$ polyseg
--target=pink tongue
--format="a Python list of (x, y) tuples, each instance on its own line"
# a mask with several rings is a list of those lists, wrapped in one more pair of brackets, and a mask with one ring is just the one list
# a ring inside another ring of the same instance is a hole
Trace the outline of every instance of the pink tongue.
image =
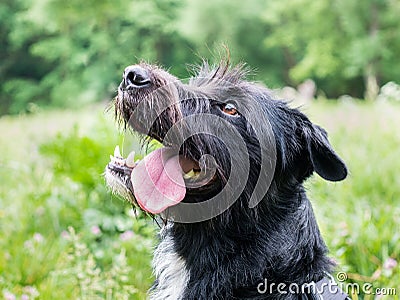
[(160, 148), (147, 155), (133, 170), (131, 176), (131, 180), (133, 187), (135, 198), (142, 209), (155, 214), (163, 211), (169, 207), (177, 204), (183, 200), (185, 196), (186, 190), (178, 155), (173, 156), (172, 149), (164, 148)]

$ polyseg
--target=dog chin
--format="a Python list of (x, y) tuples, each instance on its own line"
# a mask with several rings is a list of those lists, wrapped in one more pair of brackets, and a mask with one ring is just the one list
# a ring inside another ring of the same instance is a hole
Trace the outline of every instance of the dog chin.
[(133, 194), (129, 189), (127, 186), (127, 182), (128, 178), (122, 177), (117, 173), (114, 171), (107, 165), (107, 166), (104, 173), (104, 177), (107, 185), (112, 193), (121, 197), (125, 200), (132, 204), (136, 204), (136, 202)]

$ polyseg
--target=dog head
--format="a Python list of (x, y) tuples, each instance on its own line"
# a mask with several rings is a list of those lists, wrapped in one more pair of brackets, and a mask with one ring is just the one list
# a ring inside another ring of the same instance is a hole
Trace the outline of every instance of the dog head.
[(346, 166), (333, 149), (328, 140), (326, 131), (314, 124), (300, 111), (288, 107), (284, 102), (273, 99), (268, 89), (260, 85), (245, 80), (246, 70), (241, 66), (230, 68), (226, 62), (212, 68), (205, 62), (199, 69), (196, 75), (185, 83), (160, 68), (143, 63), (125, 68), (115, 101), (116, 116), (125, 126), (162, 143), (164, 147), (154, 151), (138, 162), (133, 162), (131, 158), (124, 160), (117, 152), (106, 168), (106, 181), (114, 191), (149, 213), (169, 216), (180, 222), (199, 222), (216, 217), (235, 204), (253, 210), (275, 189), (293, 190), (315, 171), (324, 179), (335, 181), (344, 179), (347, 174)]

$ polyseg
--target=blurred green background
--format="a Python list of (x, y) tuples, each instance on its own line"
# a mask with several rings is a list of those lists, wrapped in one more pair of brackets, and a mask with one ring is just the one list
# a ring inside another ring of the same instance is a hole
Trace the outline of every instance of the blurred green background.
[[(225, 54), (224, 45), (229, 48), (232, 62), (246, 62), (253, 71), (251, 79), (264, 82), (270, 88), (295, 87), (283, 94), (303, 105), (301, 109), (314, 121), (328, 130), (334, 147), (349, 165), (350, 175), (343, 183), (329, 183), (316, 176), (306, 183), (323, 234), (331, 251), (330, 256), (339, 262), (338, 270), (348, 273), (347, 283), (371, 283), (374, 288), (395, 288), (398, 295), (378, 296), (361, 291), (352, 295), (353, 299), (400, 299), (400, 175), (400, 86), (400, 0), (289, 0), (281, 1), (265, 0), (233, 1), (171, 0), (114, 1), (3, 0), (0, 4), (0, 179), (0, 299), (144, 299), (152, 280), (150, 263), (156, 240), (157, 225), (108, 192), (101, 174), (116, 144), (123, 145), (127, 136), (118, 130), (112, 115), (106, 108), (115, 94), (124, 67), (142, 60), (160, 64), (181, 78), (189, 77), (188, 65), (199, 63), (204, 58), (216, 61)], [(316, 84), (315, 92), (305, 100), (299, 85), (310, 78)]]

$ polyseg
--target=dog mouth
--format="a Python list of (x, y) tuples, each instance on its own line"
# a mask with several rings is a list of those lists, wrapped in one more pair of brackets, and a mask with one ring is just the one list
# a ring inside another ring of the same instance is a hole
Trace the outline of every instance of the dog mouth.
[(158, 214), (170, 207), (178, 204), (183, 201), (189, 195), (197, 194), (204, 190), (212, 189), (217, 177), (215, 169), (209, 168), (205, 162), (198, 162), (186, 156), (179, 154), (173, 147), (162, 147), (151, 152), (140, 160), (134, 160), (135, 154), (132, 150), (125, 159), (121, 154), (118, 146), (116, 146), (114, 154), (110, 156), (110, 161), (107, 166), (105, 175), (107, 183), (115, 193), (119, 194), (133, 204), (138, 206), (145, 211), (154, 214)]

